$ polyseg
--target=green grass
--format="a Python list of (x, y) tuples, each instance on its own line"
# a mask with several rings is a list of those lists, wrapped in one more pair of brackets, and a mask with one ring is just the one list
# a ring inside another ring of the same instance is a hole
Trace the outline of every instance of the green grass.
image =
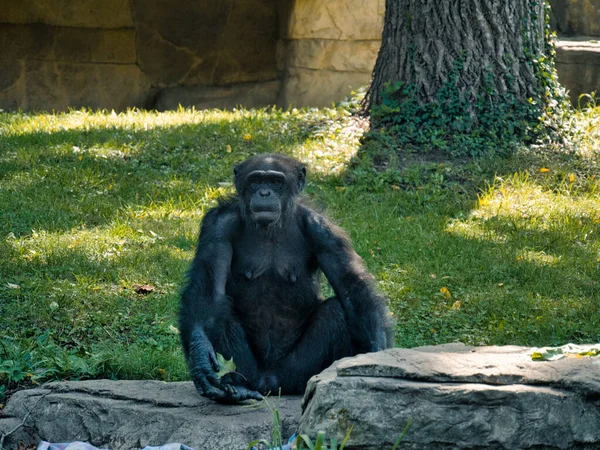
[[(106, 377), (180, 380), (188, 377), (175, 328), (179, 288), (193, 254), (199, 224), (206, 209), (214, 205), (218, 196), (232, 191), (231, 166), (258, 152), (284, 152), (307, 162), (311, 170), (306, 192), (317, 204), (328, 204), (328, 213), (345, 228), (390, 301), (398, 322), (397, 339), (399, 347), (460, 341), (471, 344), (512, 344), (538, 346), (575, 342), (600, 342), (600, 109), (577, 113), (576, 124), (583, 134), (575, 154), (525, 149), (509, 159), (431, 162), (428, 158), (401, 160), (389, 154), (390, 167), (359, 152), (359, 139), (366, 125), (341, 108), (293, 111), (180, 111), (168, 113), (133, 111), (121, 114), (79, 111), (62, 114), (0, 114), (0, 385), (29, 379)], [(148, 295), (137, 294), (133, 285), (150, 283), (156, 289)]]

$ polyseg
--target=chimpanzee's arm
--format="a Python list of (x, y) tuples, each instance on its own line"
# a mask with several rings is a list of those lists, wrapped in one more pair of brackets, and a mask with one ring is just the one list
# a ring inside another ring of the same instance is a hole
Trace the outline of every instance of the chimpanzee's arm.
[(316, 255), (319, 265), (344, 308), (350, 334), (357, 349), (361, 353), (385, 349), (392, 345), (392, 329), (388, 313), (387, 302), (385, 298), (375, 290), (373, 277), (367, 270), (361, 257), (355, 252), (349, 239), (342, 229), (333, 224), (325, 217), (305, 208), (305, 225), (312, 248)]
[(209, 211), (204, 217), (195, 257), (188, 275), (188, 284), (182, 293), (180, 309), (180, 325), (181, 339), (191, 375), (198, 392), (214, 400), (233, 403), (251, 398), (260, 400), (260, 394), (241, 387), (234, 387), (221, 381), (216, 375), (219, 367), (211, 339), (223, 331), (219, 327), (224, 328), (232, 316), (231, 301), (226, 295), (225, 288), (232, 258), (232, 247), (230, 239), (237, 226), (237, 215), (232, 211), (223, 211), (220, 207)]

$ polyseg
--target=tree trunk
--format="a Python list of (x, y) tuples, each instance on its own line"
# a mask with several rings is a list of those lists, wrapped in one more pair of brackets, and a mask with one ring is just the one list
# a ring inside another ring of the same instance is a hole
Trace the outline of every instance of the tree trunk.
[[(513, 94), (518, 99), (536, 98), (540, 91), (535, 62), (545, 52), (545, 6), (543, 0), (386, 0), (386, 14), (381, 47), (374, 70), (373, 81), (366, 98), (367, 111), (382, 101), (381, 95), (387, 83), (402, 82), (404, 86), (412, 85), (420, 103), (435, 101), (441, 89), (451, 82), (464, 101), (474, 105), (479, 97), (494, 94)], [(469, 112), (472, 116), (475, 112), (472, 107)]]

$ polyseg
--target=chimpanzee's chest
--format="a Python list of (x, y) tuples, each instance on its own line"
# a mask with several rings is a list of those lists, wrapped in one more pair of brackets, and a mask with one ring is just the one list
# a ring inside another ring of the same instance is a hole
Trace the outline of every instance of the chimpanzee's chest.
[(312, 253), (303, 237), (299, 235), (292, 235), (287, 239), (272, 241), (265, 239), (261, 241), (251, 236), (239, 239), (234, 245), (230, 276), (236, 284), (258, 284), (273, 288), (284, 285), (292, 285), (304, 282), (308, 278), (312, 278), (317, 269), (316, 257)]
[(295, 343), (301, 333), (307, 318), (320, 301), (320, 287), (316, 257), (302, 236), (291, 234), (288, 239), (274, 241), (260, 241), (249, 239), (239, 239), (234, 243), (231, 268), (226, 287), (226, 293), (232, 299), (234, 312), (244, 327), (251, 344), (257, 353), (269, 358), (277, 358), (274, 344), (281, 352)]

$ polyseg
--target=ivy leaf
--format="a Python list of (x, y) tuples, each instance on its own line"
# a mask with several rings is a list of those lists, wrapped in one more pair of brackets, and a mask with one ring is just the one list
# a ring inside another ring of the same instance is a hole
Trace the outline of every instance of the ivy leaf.
[(237, 369), (232, 357), (230, 360), (226, 360), (222, 354), (216, 353), (218, 363), (220, 368), (216, 375), (219, 379), (228, 374), (229, 373), (233, 373)]

